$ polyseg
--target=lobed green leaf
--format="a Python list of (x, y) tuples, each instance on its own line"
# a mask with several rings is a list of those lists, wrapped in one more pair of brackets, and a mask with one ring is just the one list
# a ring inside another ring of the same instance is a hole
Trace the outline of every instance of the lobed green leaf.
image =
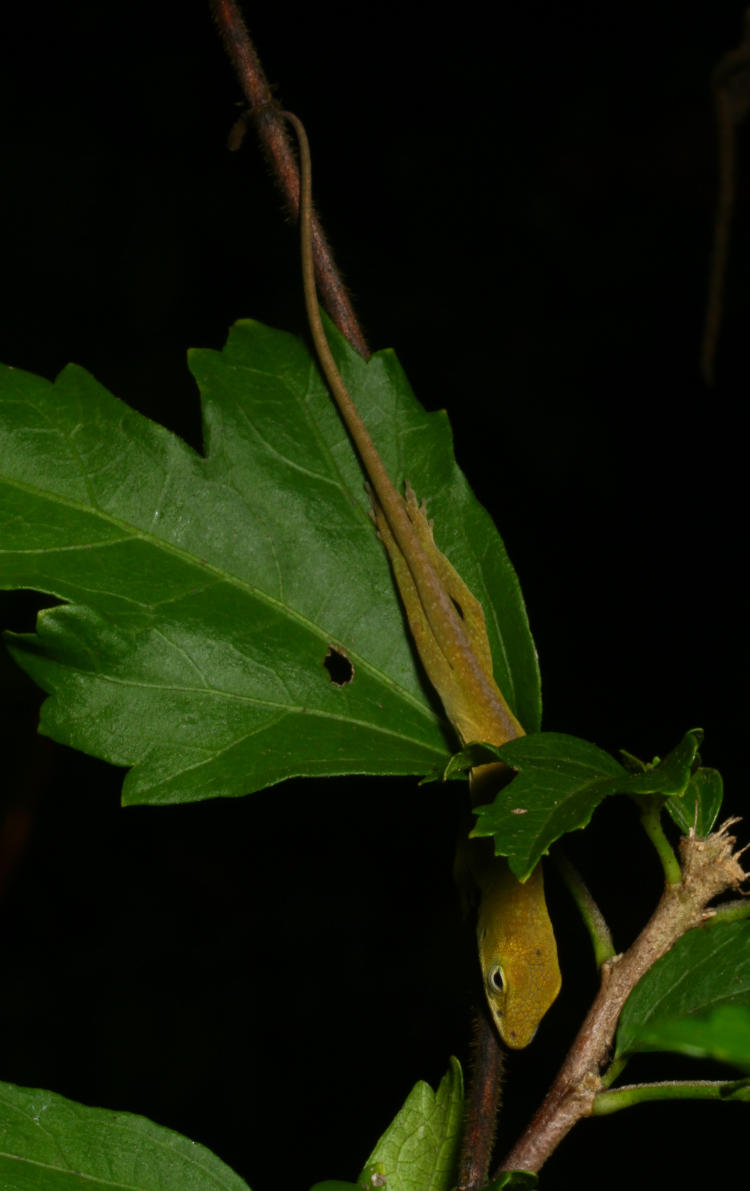
[(554, 733), (542, 733), (515, 739), (497, 750), (497, 756), (519, 772), (514, 780), (501, 790), (492, 803), (476, 808), (477, 823), (469, 834), (474, 837), (493, 836), (496, 855), (507, 856), (512, 870), (520, 880), (525, 880), (554, 841), (569, 831), (584, 827), (603, 798), (628, 780), (625, 770), (608, 754), (594, 745), (575, 737)]
[[(498, 748), (483, 744), (470, 746), (451, 758), (443, 773), (448, 777), (495, 756), (518, 772), (513, 781), (503, 787), (492, 802), (475, 808), (477, 821), (470, 836), (494, 838), (495, 855), (507, 857), (512, 870), (520, 880), (525, 880), (554, 842), (568, 832), (586, 827), (599, 803), (609, 795), (619, 793), (636, 796), (665, 795), (671, 801), (682, 797), (693, 781), (692, 768), (702, 736), (700, 728), (688, 731), (678, 745), (661, 761), (631, 772), (601, 749), (587, 741), (564, 734), (538, 733), (518, 738)], [(706, 817), (713, 804), (706, 787)]]
[[(84, 370), (68, 365), (54, 383), (9, 368), (0, 372), (0, 587), (31, 587), (67, 602), (40, 615), (36, 633), (9, 638), (18, 663), (52, 696), (43, 705), (40, 730), (62, 742), (131, 769), (122, 788), (125, 803), (167, 803), (243, 794), (295, 775), (440, 772), (450, 754), (450, 731), (414, 657), (385, 555), (373, 528), (359, 464), (306, 347), (294, 337), (246, 320), (233, 327), (223, 352), (195, 351), (189, 361), (202, 393), (205, 458), (110, 395)], [(536, 659), (518, 583), (493, 523), (475, 500), (453, 458), (448, 418), (420, 409), (392, 352), (380, 352), (367, 364), (332, 333), (340, 366), (396, 484), (408, 477), (435, 520), (435, 539), (485, 607), (497, 678), (512, 707), (527, 725), (539, 726), (539, 683)]]

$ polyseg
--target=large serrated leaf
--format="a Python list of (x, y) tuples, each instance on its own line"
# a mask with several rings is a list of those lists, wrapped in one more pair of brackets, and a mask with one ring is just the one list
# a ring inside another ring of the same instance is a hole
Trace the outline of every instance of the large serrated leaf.
[(16, 1191), (67, 1191), (80, 1187), (110, 1191), (249, 1191), (246, 1183), (205, 1147), (137, 1115), (87, 1107), (47, 1091), (0, 1084), (0, 1188)]
[(716, 921), (686, 933), (672, 948), (641, 980), (626, 1002), (619, 1024), (616, 1042), (616, 1056), (644, 1051), (674, 1050), (687, 1054), (712, 1056), (750, 1071), (750, 921), (726, 922)]
[[(122, 790), (124, 802), (166, 803), (242, 794), (294, 775), (436, 772), (450, 756), (450, 733), (413, 655), (385, 556), (371, 523), (361, 469), (305, 346), (293, 336), (247, 321), (235, 325), (223, 352), (192, 352), (191, 365), (203, 395), (206, 459), (117, 400), (80, 368), (67, 367), (54, 383), (4, 368), (0, 385), (0, 586), (36, 588), (68, 603), (40, 615), (36, 634), (11, 638), (15, 659), (53, 696), (43, 706), (41, 728), (53, 738), (132, 769)], [(379, 353), (367, 364), (336, 337), (340, 365), (396, 483), (408, 477), (435, 520), (435, 539), (485, 606), (498, 682), (517, 714), (531, 728), (539, 722), (539, 686), (535, 654), (517, 581), (496, 531), (454, 462), (446, 415), (424, 413), (391, 352)], [(325, 663), (332, 653), (343, 670), (333, 682)]]

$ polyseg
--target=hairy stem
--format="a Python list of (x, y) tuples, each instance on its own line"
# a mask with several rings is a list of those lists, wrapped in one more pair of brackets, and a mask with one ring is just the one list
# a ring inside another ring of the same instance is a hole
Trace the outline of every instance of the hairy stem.
[(619, 1110), (639, 1104), (657, 1101), (682, 1099), (725, 1100), (729, 1098), (734, 1090), (745, 1089), (747, 1080), (738, 1081), (671, 1081), (627, 1085), (612, 1091), (605, 1091), (598, 1094), (594, 1100), (592, 1115), (608, 1115)]
[(476, 1017), (471, 1076), (467, 1097), (456, 1191), (473, 1191), (487, 1184), (501, 1096), (504, 1061), (504, 1052), (485, 1004)]
[(746, 899), (739, 899), (724, 903), (717, 907), (714, 914), (714, 921), (719, 920), (725, 923), (737, 921), (750, 917), (750, 902)]

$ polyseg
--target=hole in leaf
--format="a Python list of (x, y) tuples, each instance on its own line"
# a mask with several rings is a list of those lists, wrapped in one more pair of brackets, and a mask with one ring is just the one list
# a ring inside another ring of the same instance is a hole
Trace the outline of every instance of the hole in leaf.
[(331, 682), (338, 686), (348, 685), (354, 678), (354, 667), (349, 658), (342, 652), (334, 647), (330, 646), (323, 663), (329, 675)]
[(455, 608), (457, 613), (462, 620), (464, 619), (464, 613), (462, 607), (458, 601), (452, 596), (450, 596), (451, 601)]

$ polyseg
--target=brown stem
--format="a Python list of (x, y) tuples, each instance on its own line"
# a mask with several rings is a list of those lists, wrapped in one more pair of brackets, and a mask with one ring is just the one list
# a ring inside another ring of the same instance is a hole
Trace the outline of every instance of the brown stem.
[[(253, 120), (262, 146), (291, 217), (297, 218), (299, 206), (299, 170), (280, 110), (273, 98), (268, 81), (235, 0), (211, 0), (211, 8), (225, 46), (249, 106), (249, 114)], [(355, 350), (365, 359), (369, 359), (370, 351), (355, 315), (348, 295), (317, 217), (314, 211), (312, 217), (313, 250), (318, 293), (333, 322)]]
[(477, 1014), (473, 1041), (471, 1077), (467, 1096), (456, 1191), (474, 1191), (487, 1183), (496, 1130), (497, 1117), (500, 1105), (504, 1064), (504, 1052), (485, 1004)]
[(745, 875), (733, 850), (735, 839), (726, 831), (732, 821), (727, 821), (721, 830), (704, 840), (691, 835), (683, 839), (681, 847), (682, 877), (680, 883), (667, 887), (651, 919), (628, 951), (604, 964), (600, 990), (551, 1089), (526, 1131), (503, 1161), (494, 1177), (507, 1170), (538, 1171), (563, 1138), (578, 1120), (591, 1114), (595, 1096), (602, 1086), (600, 1072), (610, 1054), (620, 1013), (631, 991), (653, 964), (667, 952), (680, 936), (713, 915), (704, 908), (712, 899), (729, 887), (738, 887)]

